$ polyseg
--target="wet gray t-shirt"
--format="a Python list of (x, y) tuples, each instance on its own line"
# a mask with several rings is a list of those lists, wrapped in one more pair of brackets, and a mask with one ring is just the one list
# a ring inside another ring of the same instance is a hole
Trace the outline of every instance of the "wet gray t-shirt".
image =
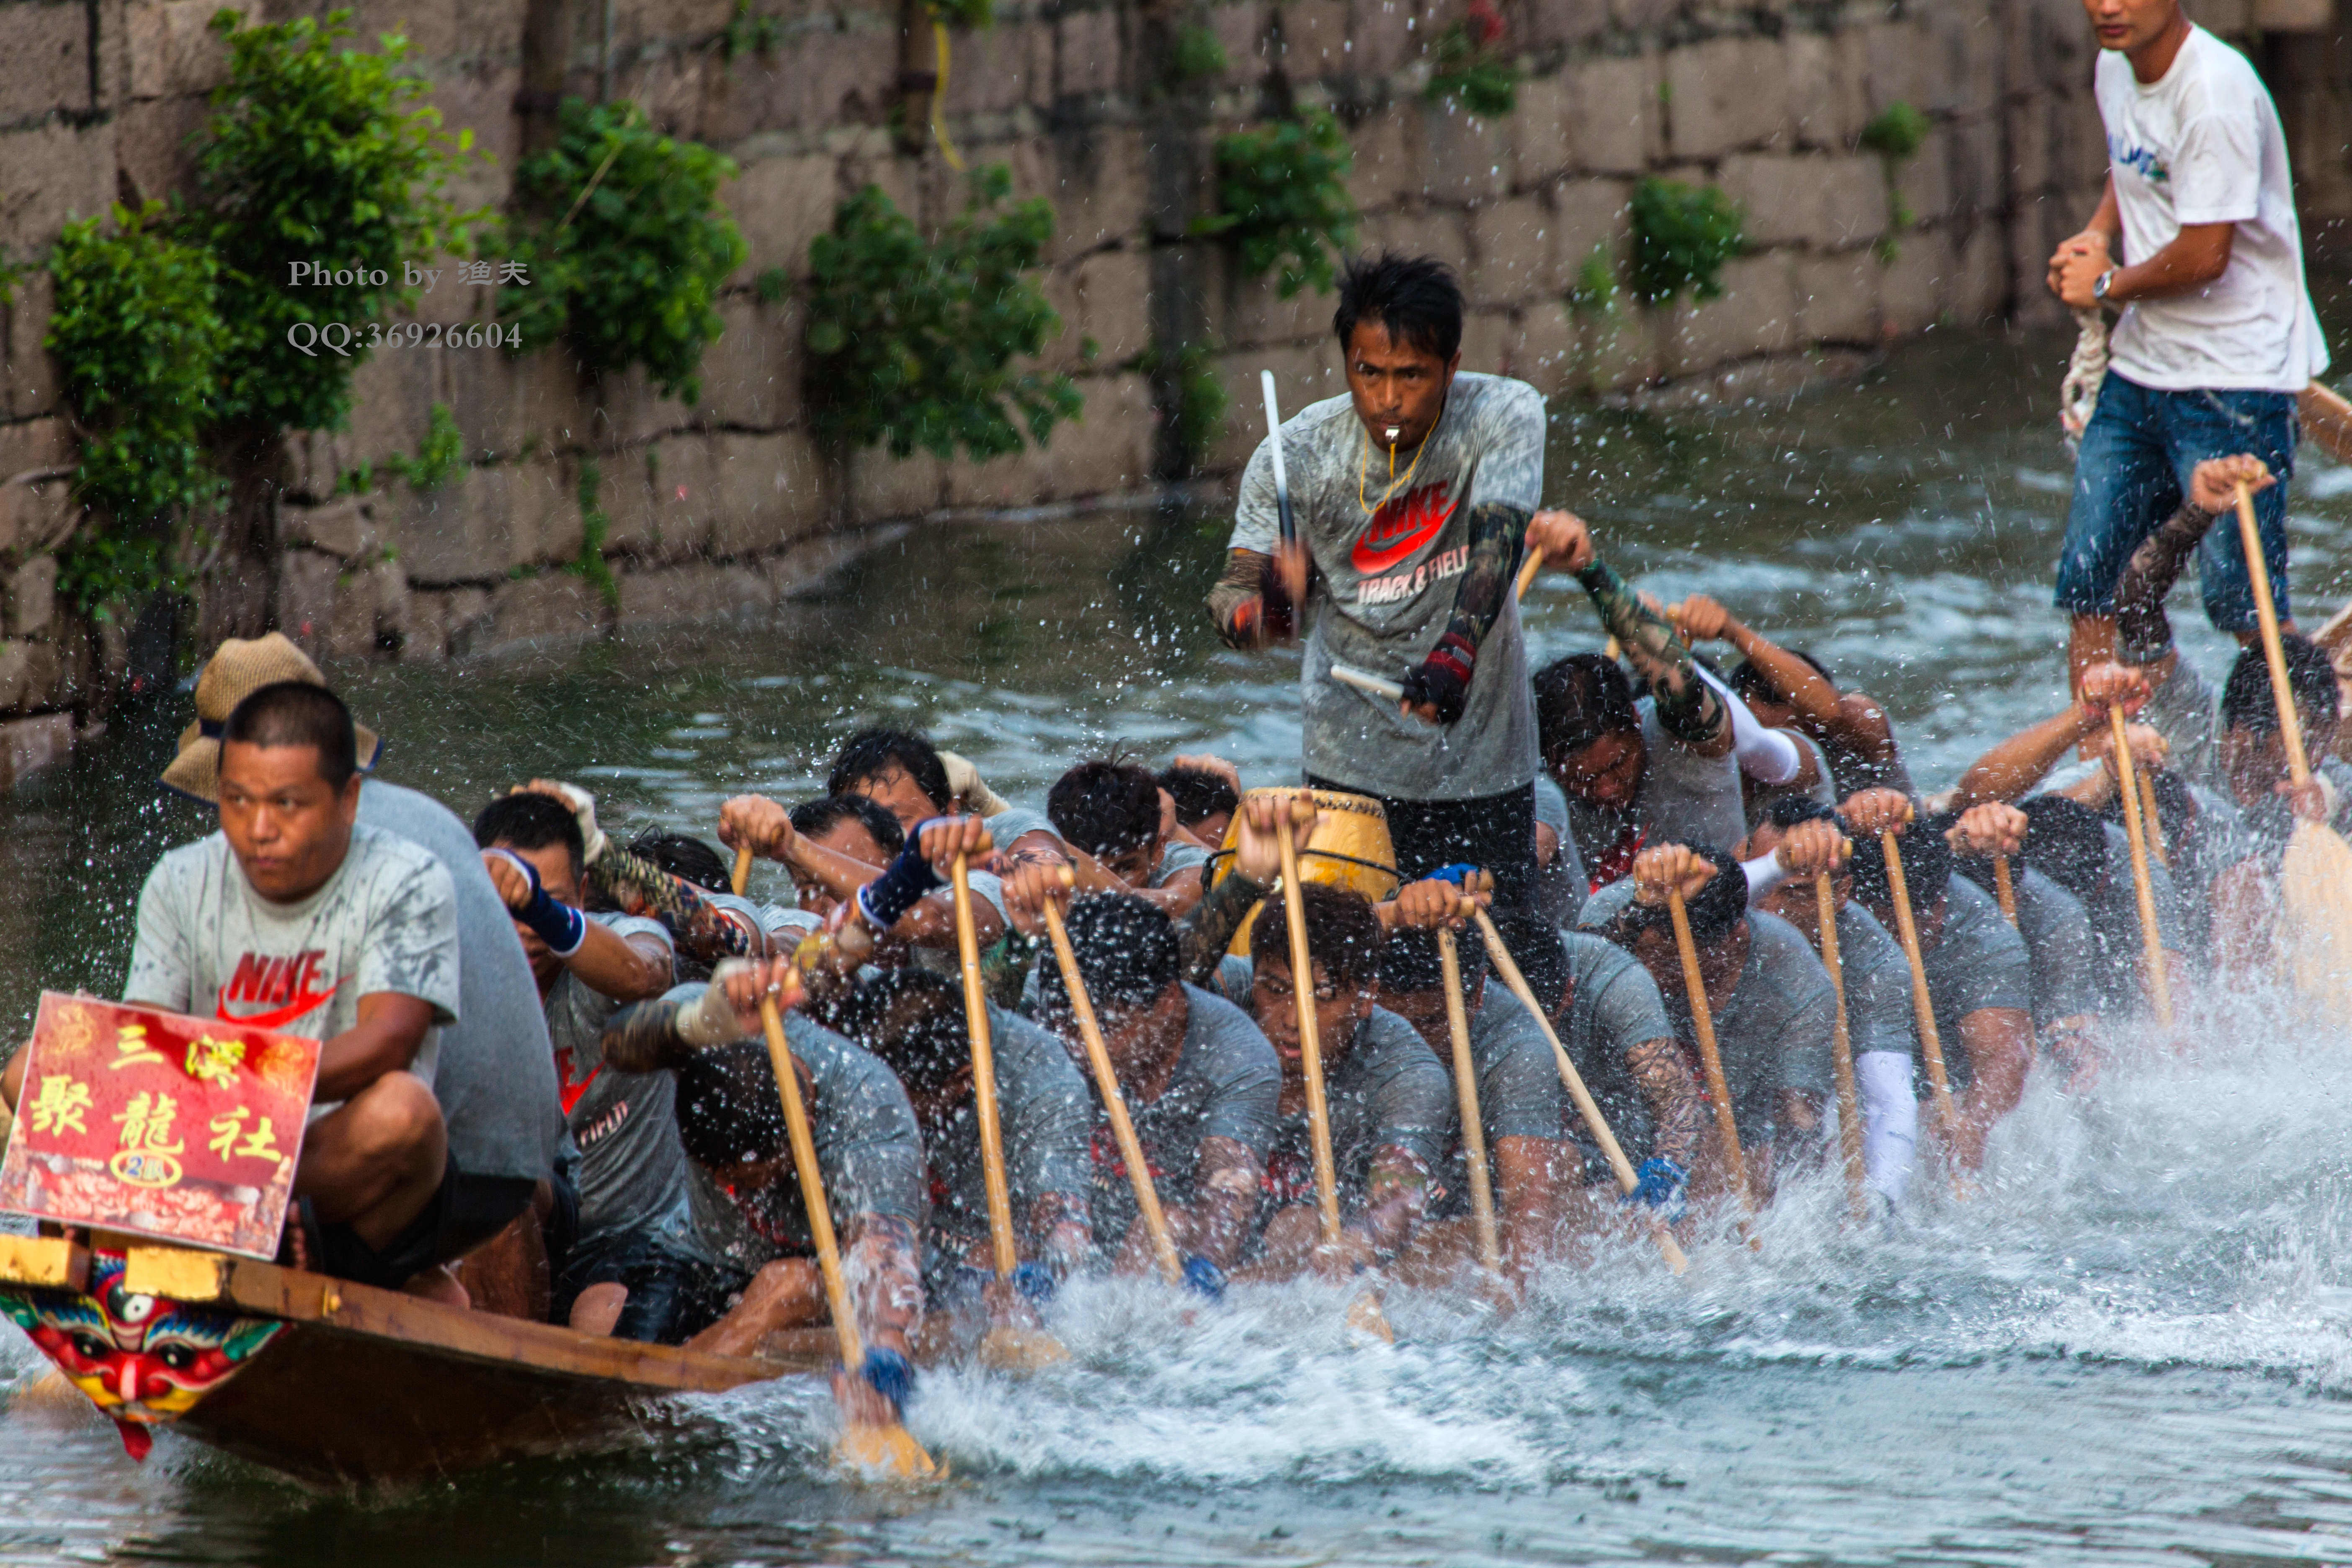
[(1549, 773), (1538, 771), (1534, 781), (1536, 819), (1551, 829), (1559, 844), (1552, 862), (1537, 871), (1532, 901), (1538, 911), (1557, 926), (1572, 926), (1590, 889), (1587, 875), (1570, 824), (1570, 805), (1564, 792)]
[[(1546, 420), (1541, 395), (1521, 381), (1463, 372), (1453, 382), (1444, 414), (1419, 453), (1398, 453), (1395, 482), (1345, 395), (1313, 404), (1285, 421), (1281, 434), (1296, 524), (1318, 573), (1305, 608), (1306, 646), (1302, 668), (1305, 770), (1354, 790), (1391, 798), (1455, 800), (1501, 794), (1527, 784), (1534, 772), (1535, 735), (1531, 692), (1517, 601), (1509, 593), (1480, 647), (1462, 721), (1444, 727), (1402, 717), (1396, 703), (1332, 680), (1329, 667), (1338, 661), (1392, 680), (1424, 659), (1445, 630), (1468, 560), (1472, 513), (1484, 503), (1500, 503), (1528, 516), (1540, 503)], [(1271, 555), (1278, 544), (1278, 520), (1270, 439), (1260, 443), (1243, 476), (1231, 546)]]
[(1654, 699), (1644, 697), (1637, 703), (1646, 759), (1639, 795), (1630, 815), (1570, 798), (1570, 816), (1583, 864), (1590, 866), (1604, 858), (1632, 826), (1640, 829), (1648, 847), (1675, 843), (1731, 850), (1746, 835), (1741, 778), (1736, 756), (1728, 750), (1721, 757), (1701, 757), (1669, 734), (1657, 719)]
[[(1749, 910), (1746, 917), (1750, 933), (1749, 952), (1731, 1000), (1713, 1016), (1717, 1044), (1742, 1143), (1769, 1142), (1775, 1133), (1780, 1090), (1787, 1089), (1826, 1097), (1832, 1087), (1832, 1049), (1835, 1004), (1828, 975), (1811, 945), (1792, 925), (1761, 910)], [(1626, 879), (1595, 893), (1581, 920), (1587, 929), (1601, 930), (1632, 902), (1633, 889)], [(1663, 994), (1680, 1038), (1697, 1062), (1687, 998), (1678, 986), (1673, 994)]]
[(1196, 843), (1172, 840), (1167, 842), (1149, 880), (1150, 887), (1160, 888), (1184, 871), (1205, 867), (1210, 859), (1210, 851)]
[[(1094, 1112), (1085, 1080), (1058, 1038), (1025, 1017), (990, 1004), (988, 1013), (1005, 1170), (1016, 1232), (1025, 1230), (1035, 1200), (1048, 1194), (1065, 1194), (1081, 1205), (1087, 1202), (1090, 1181), (1088, 1149)], [(984, 1170), (981, 1157), (976, 1102), (968, 1097), (954, 1111), (949, 1127), (930, 1130), (926, 1142), (933, 1200), (931, 1221), (935, 1230), (961, 1242), (989, 1236)]]
[[(1185, 984), (1187, 1019), (1182, 1048), (1166, 1087), (1149, 1103), (1127, 1096), (1129, 1113), (1162, 1203), (1187, 1204), (1198, 1200), (1197, 1152), (1202, 1141), (1215, 1136), (1238, 1143), (1262, 1163), (1266, 1158), (1279, 1118), (1280, 1067), (1272, 1047), (1245, 1011), (1216, 994)], [(1093, 1207), (1097, 1241), (1118, 1245), (1138, 1215), (1130, 1179), (1088, 1070), (1081, 1065), (1091, 1121), (1089, 1138)], [(1083, 1047), (1073, 1040), (1064, 1045), (1072, 1060), (1083, 1064)]]
[(1836, 917), (1851, 1049), (1857, 1057), (1868, 1051), (1885, 1051), (1910, 1057), (1916, 1053), (1916, 1015), (1908, 961), (1897, 941), (1858, 900), (1849, 899)]
[[(606, 1022), (625, 1005), (597, 991), (567, 969), (558, 976), (542, 1006), (565, 1106), (566, 1123), (582, 1157), (573, 1175), (579, 1194), (581, 1239), (637, 1229), (670, 1230), (686, 1194), (687, 1161), (677, 1133), (675, 1113), (676, 1079), (670, 1072), (625, 1073), (605, 1068), (601, 1041)], [(657, 920), (613, 914), (588, 916), (625, 940), (652, 937), (675, 956), (670, 934)]]
[[(323, 1042), (355, 1027), (360, 997), (377, 993), (400, 993), (429, 1003), (434, 1021), (408, 1069), (429, 1084), (435, 1081), (440, 1028), (460, 1016), (460, 960), (454, 887), (449, 872), (428, 851), (404, 837), (356, 825), (344, 860), (321, 888), (299, 902), (274, 903), (253, 890), (222, 832), (171, 850), (152, 868), (141, 893), (124, 1000), (248, 1024)], [(313, 1103), (311, 1121), (332, 1110), (334, 1103)]]
[[(1477, 1087), (1479, 1117), (1490, 1159), (1496, 1141), (1507, 1137), (1560, 1138), (1564, 1093), (1549, 1044), (1529, 1012), (1498, 980), (1487, 980), (1476, 1010), (1468, 1016), (1471, 1050)], [(1443, 1214), (1468, 1212), (1469, 1197), (1465, 1140), (1462, 1127), (1458, 1090), (1448, 1087), (1454, 1114), (1447, 1125), (1448, 1155), (1439, 1172), (1441, 1189), (1433, 1194), (1433, 1212)], [(1452, 1083), (1451, 1045), (1437, 1055)], [(1491, 1171), (1490, 1179), (1499, 1180), (1499, 1171)]]
[(1032, 833), (1045, 833), (1060, 842), (1061, 837), (1045, 813), (1012, 805), (1004, 810), (983, 819), (990, 832), (995, 851), (1007, 851), (1021, 838)]
[[(1417, 1032), (1401, 1017), (1375, 1006), (1360, 1027), (1350, 1048), (1335, 1062), (1326, 1061), (1326, 1087), (1333, 1158), (1342, 1208), (1361, 1205), (1376, 1152), (1391, 1144), (1410, 1152), (1433, 1178), (1442, 1173), (1447, 1138), (1454, 1120), (1451, 1079)], [(1283, 1118), (1267, 1166), (1267, 1189), (1275, 1205), (1317, 1202), (1308, 1117), (1303, 1108), (1297, 1114)]]
[[(920, 1233), (927, 1211), (922, 1146), (913, 1112), (899, 1081), (880, 1060), (794, 1010), (782, 1015), (788, 1042), (794, 1057), (808, 1067), (813, 1086), (808, 1106), (818, 1163), (836, 1233), (844, 1237), (852, 1216), (867, 1212), (899, 1218)], [(814, 1244), (796, 1178), (788, 1163), (770, 1187), (748, 1199), (757, 1219), (746, 1215), (703, 1167), (689, 1164), (689, 1197), (696, 1249), (717, 1260), (751, 1272), (780, 1258), (813, 1255)], [(689, 1004), (702, 989), (680, 987), (669, 994)]]
[(2100, 1009), (2097, 949), (2083, 903), (2045, 875), (2030, 868), (2022, 869), (2013, 880), (2019, 927), (2030, 954), (2032, 1010), (2037, 1028), (2044, 1028), (2062, 1020), (2095, 1015)]
[(461, 1171), (472, 1175), (537, 1181), (548, 1177), (565, 1131), (542, 1011), (536, 1004), (536, 985), (504, 901), (485, 870), (471, 833), (454, 814), (429, 795), (371, 777), (362, 785), (357, 820), (362, 825), (397, 835), (425, 848), (452, 877), (461, 962), (458, 1019), (442, 1028), (434, 1088), (446, 1121), (449, 1152)]
[[(1635, 1164), (1648, 1157), (1655, 1136), (1649, 1104), (1633, 1078), (1628, 1054), (1651, 1040), (1672, 1040), (1676, 1037), (1654, 979), (1633, 956), (1602, 937), (1585, 931), (1565, 931), (1559, 934), (1570, 973), (1570, 1003), (1560, 1041), (1620, 1146)], [(1613, 1182), (1613, 1176), (1573, 1100), (1563, 1089), (1560, 1102), (1561, 1131), (1583, 1150), (1587, 1182)]]
[(1972, 1065), (1960, 1025), (1969, 1015), (1983, 1009), (2012, 1009), (2032, 1012), (2032, 963), (2023, 940), (2001, 914), (1995, 898), (1957, 874), (1948, 883), (1942, 928), (1930, 946), (1923, 931), (1923, 959), (1948, 1081), (1956, 1090), (1972, 1080)]

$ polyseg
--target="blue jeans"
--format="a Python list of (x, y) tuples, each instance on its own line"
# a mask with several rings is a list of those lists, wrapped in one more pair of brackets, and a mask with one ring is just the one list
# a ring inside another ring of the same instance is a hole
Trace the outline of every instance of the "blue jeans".
[[(2281, 482), (2253, 498), (2264, 557), (2281, 620), (2289, 618), (2285, 495), (2298, 435), (2294, 394), (2221, 390), (2162, 391), (2143, 386), (2110, 371), (2105, 378), (2093, 416), (2083, 437), (2057, 575), (2055, 605), (2076, 615), (2114, 615), (2116, 582), (2137, 546), (2180, 505), (2196, 464), (2209, 458), (2249, 452), (2263, 460)], [(2209, 531), (2199, 551), (2198, 570), (2203, 603), (2212, 626), (2230, 635), (2252, 630), (2257, 622), (2238, 525), (2227, 513)]]

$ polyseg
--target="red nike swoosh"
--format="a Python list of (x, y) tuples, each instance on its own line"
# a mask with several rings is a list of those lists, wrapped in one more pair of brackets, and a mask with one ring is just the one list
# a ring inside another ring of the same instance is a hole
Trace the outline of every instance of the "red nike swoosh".
[(301, 995), (284, 1006), (263, 1013), (242, 1017), (231, 1015), (227, 1010), (226, 1002), (216, 1003), (216, 1017), (224, 1021), (233, 1022), (265, 1030), (278, 1030), (331, 1000), (340, 988), (340, 982), (322, 993)]
[(1358, 572), (1368, 575), (1381, 573), (1426, 547), (1442, 531), (1456, 509), (1456, 503), (1447, 498), (1447, 487), (1442, 484), (1420, 489), (1381, 507), (1351, 551), (1351, 563)]

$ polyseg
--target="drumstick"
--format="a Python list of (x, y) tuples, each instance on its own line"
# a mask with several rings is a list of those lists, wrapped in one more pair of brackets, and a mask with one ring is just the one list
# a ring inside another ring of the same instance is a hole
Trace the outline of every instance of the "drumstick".
[(1391, 701), (1402, 701), (1404, 690), (1401, 685), (1347, 665), (1334, 663), (1329, 672), (1334, 680)]
[(1279, 537), (1283, 546), (1289, 547), (1297, 542), (1296, 524), (1287, 484), (1276, 380), (1272, 370), (1261, 370), (1261, 384), (1269, 429), (1269, 444), (1277, 505)]

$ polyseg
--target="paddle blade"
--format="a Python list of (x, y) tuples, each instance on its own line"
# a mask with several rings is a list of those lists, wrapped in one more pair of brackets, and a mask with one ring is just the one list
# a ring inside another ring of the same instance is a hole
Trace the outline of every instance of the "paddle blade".
[(1346, 1322), (1349, 1329), (1389, 1344), (1395, 1343), (1395, 1334), (1383, 1311), (1378, 1298), (1369, 1290), (1357, 1297), (1347, 1310)]
[(2327, 1005), (2336, 1017), (2352, 1016), (2352, 845), (2328, 827), (2306, 821), (2296, 826), (2283, 861), (2281, 889), (2283, 913), (2279, 925), (2279, 952), (2283, 972), (2302, 994)]
[(836, 1458), (844, 1466), (883, 1478), (908, 1481), (923, 1481), (937, 1479), (941, 1473), (936, 1463), (903, 1424), (893, 1422), (887, 1425), (854, 1425), (844, 1430)]
[(992, 1370), (1025, 1375), (1069, 1360), (1071, 1354), (1058, 1340), (1045, 1331), (1002, 1325), (992, 1328), (983, 1340), (979, 1352), (981, 1362)]

